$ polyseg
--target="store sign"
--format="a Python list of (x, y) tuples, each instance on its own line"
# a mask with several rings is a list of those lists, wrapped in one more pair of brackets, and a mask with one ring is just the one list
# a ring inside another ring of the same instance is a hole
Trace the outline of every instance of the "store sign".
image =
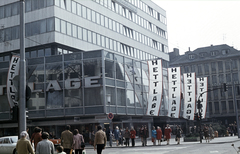
[[(16, 89), (14, 85), (13, 84), (13, 77), (8, 79), (9, 83), (8, 86), (4, 85), (1, 85), (0, 88), (0, 95), (4, 95), (4, 90), (7, 86), (9, 91), (8, 95), (10, 102), (12, 102), (12, 104), (11, 108), (14, 104), (18, 104), (17, 103), (15, 100), (15, 91)], [(85, 78), (84, 83), (85, 86), (83, 87), (90, 88), (97, 87), (101, 86), (100, 79), (102, 79), (98, 76), (92, 76), (94, 77), (89, 77)], [(81, 80), (78, 78), (75, 78), (71, 79), (66, 79), (64, 82), (65, 89), (77, 89), (81, 88)], [(46, 88), (46, 91), (57, 91), (62, 90), (62, 89), (58, 81), (56, 80), (50, 80)], [(32, 92), (42, 92), (45, 90), (43, 89), (35, 89), (35, 83), (31, 82), (29, 82), (28, 85), (30, 88)], [(10, 73), (9, 77), (11, 77), (11, 75), (16, 74), (11, 71), (12, 73), (8, 72)], [(12, 66), (12, 70), (16, 69), (14, 65)]]
[[(206, 114), (207, 104), (207, 92), (206, 92), (207, 90), (207, 77), (202, 77), (204, 78), (197, 78), (197, 98), (199, 98), (202, 105), (202, 109), (201, 107), (200, 111), (202, 114), (202, 118), (205, 118)], [(197, 113), (199, 112), (197, 108)], [(204, 91), (205, 93), (203, 93)]]
[(160, 115), (159, 114), (162, 98), (163, 82), (162, 84), (163, 79), (162, 68), (162, 61), (160, 60), (155, 60), (151, 61), (148, 61), (149, 73), (149, 91), (148, 102), (147, 115), (156, 116)]
[[(15, 94), (17, 91), (16, 87), (15, 87), (14, 83), (18, 81), (15, 80), (19, 75), (20, 59), (21, 58), (15, 55), (13, 55), (11, 59), (11, 60), (8, 72), (7, 83), (7, 94), (8, 100), (10, 107), (11, 108), (19, 103), (14, 99), (16, 98)], [(1, 91), (3, 91), (3, 89), (0, 90)]]
[(190, 120), (193, 120), (194, 118), (195, 109), (196, 105), (196, 92), (195, 73), (185, 73), (184, 75), (183, 73), (184, 85), (184, 105), (183, 118)]
[(174, 118), (179, 118), (180, 111), (181, 97), (181, 76), (180, 67), (177, 67), (173, 68), (168, 68), (168, 72), (169, 88), (169, 101), (168, 116)]

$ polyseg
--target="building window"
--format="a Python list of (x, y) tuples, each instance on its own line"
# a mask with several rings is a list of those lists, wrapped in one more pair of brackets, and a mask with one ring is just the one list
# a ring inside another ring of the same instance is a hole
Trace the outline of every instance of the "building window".
[(225, 55), (229, 53), (229, 50), (228, 49), (224, 49), (223, 51), (222, 49), (222, 54)]
[(215, 114), (219, 114), (219, 102), (214, 102)]
[(187, 56), (189, 56), (189, 59), (194, 59), (195, 57), (196, 56), (191, 54)]

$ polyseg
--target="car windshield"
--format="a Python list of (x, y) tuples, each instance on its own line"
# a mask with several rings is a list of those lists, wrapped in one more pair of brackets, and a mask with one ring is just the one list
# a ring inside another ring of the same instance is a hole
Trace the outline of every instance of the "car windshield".
[(17, 143), (18, 139), (18, 137), (12, 137), (11, 140), (12, 143)]

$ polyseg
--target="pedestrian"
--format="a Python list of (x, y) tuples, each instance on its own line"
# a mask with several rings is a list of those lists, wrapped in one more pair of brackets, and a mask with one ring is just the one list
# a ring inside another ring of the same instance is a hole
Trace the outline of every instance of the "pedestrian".
[(112, 147), (112, 139), (113, 135), (111, 127), (109, 127), (109, 129), (106, 134), (107, 135), (107, 139), (109, 142), (109, 146)]
[(213, 129), (211, 123), (209, 126), (209, 136), (211, 141), (214, 137), (213, 133), (214, 135), (214, 133)]
[(119, 145), (123, 146), (123, 141), (124, 139), (123, 138), (125, 133), (121, 127), (119, 131), (120, 132), (119, 137)]
[(167, 145), (169, 145), (169, 141), (171, 137), (171, 134), (172, 130), (169, 126), (169, 124), (167, 124), (166, 128), (165, 126), (164, 134), (166, 138), (167, 141)]
[(72, 150), (73, 140), (73, 134), (70, 130), (71, 126), (70, 128), (70, 125), (66, 125), (66, 130), (61, 133), (61, 145), (63, 146), (64, 150), (65, 153), (66, 151), (66, 154), (70, 154), (71, 148)]
[(132, 147), (136, 146), (135, 145), (135, 143), (136, 131), (134, 129), (134, 127), (131, 127), (130, 133), (130, 137), (132, 142)]
[(105, 149), (106, 144), (107, 140), (106, 133), (102, 131), (102, 126), (99, 125), (97, 128), (98, 130), (95, 135), (94, 144), (94, 150), (98, 149), (97, 150), (97, 154), (101, 154), (103, 149)]
[(114, 137), (116, 141), (116, 145), (118, 146), (119, 144), (119, 140), (120, 134), (119, 127), (117, 125), (114, 131)]
[(84, 148), (84, 147), (81, 146), (83, 141), (84, 144), (84, 140), (83, 135), (79, 134), (79, 133), (78, 129), (74, 129), (73, 134), (74, 135), (73, 138), (73, 148), (75, 151), (75, 153), (73, 154), (82, 154), (82, 152)]
[(34, 154), (34, 151), (29, 140), (27, 139), (26, 138), (28, 134), (26, 131), (22, 131), (20, 134), (20, 138), (17, 143), (16, 146), (16, 150), (18, 154)]
[(50, 135), (46, 132), (43, 132), (42, 135), (42, 139), (44, 139), (37, 144), (36, 154), (54, 154), (55, 149), (54, 146), (53, 142), (48, 140), (49, 136)]
[(157, 135), (158, 145), (161, 145), (162, 135), (162, 131), (160, 127), (158, 126), (157, 125), (157, 129), (156, 132), (157, 130)]
[(144, 126), (142, 125), (143, 126), (139, 129), (139, 133), (141, 138), (142, 146), (144, 146), (143, 136)]
[(155, 127), (153, 125), (152, 134), (152, 139), (153, 145), (156, 145), (156, 137), (157, 133)]
[(149, 133), (146, 125), (145, 124), (143, 131), (143, 146), (147, 146), (147, 138), (149, 137)]
[(126, 128), (124, 136), (126, 141), (126, 146), (129, 146), (130, 134), (130, 132), (127, 126)]
[(36, 152), (38, 142), (42, 141), (42, 133), (41, 135), (42, 129), (38, 127), (35, 127), (34, 130), (34, 132), (31, 137), (31, 143), (34, 143), (34, 148)]
[(57, 154), (67, 154), (62, 150), (65, 149), (61, 146), (57, 146), (56, 149)]
[(177, 144), (180, 144), (180, 140), (182, 132), (182, 128), (181, 130), (180, 126), (177, 125), (176, 134), (176, 138)]
[(204, 124), (204, 129), (203, 130), (206, 141), (207, 142), (209, 143), (209, 130), (207, 126), (205, 125)]

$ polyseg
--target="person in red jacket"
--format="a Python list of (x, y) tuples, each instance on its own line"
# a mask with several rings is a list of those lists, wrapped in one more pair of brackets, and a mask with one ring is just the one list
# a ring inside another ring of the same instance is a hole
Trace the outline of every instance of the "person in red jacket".
[(157, 127), (157, 128), (156, 132), (157, 130), (157, 135), (158, 145), (161, 145), (162, 133), (162, 131), (160, 127), (158, 126)]
[(131, 127), (130, 133), (130, 137), (132, 142), (132, 147), (136, 146), (135, 145), (135, 143), (136, 131), (134, 129), (134, 127)]
[(169, 145), (169, 141), (171, 137), (171, 133), (172, 131), (170, 127), (169, 128), (169, 124), (167, 124), (167, 126), (165, 128), (164, 135), (166, 136), (167, 144), (168, 145)]

